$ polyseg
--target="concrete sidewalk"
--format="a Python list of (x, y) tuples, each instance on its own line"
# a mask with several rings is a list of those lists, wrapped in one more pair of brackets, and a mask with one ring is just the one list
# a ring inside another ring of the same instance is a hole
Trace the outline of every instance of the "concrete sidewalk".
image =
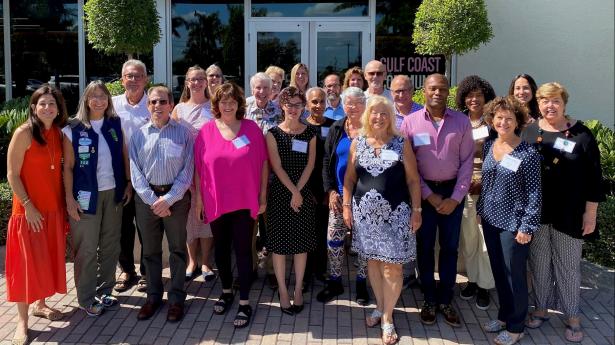
[[(263, 275), (252, 285), (251, 296), (254, 312), (251, 325), (247, 329), (235, 330), (232, 324), (237, 308), (236, 304), (225, 316), (214, 315), (211, 308), (222, 290), (219, 281), (204, 283), (201, 277), (187, 285), (186, 316), (182, 322), (173, 324), (166, 322), (167, 305), (152, 320), (136, 321), (137, 309), (145, 302), (145, 294), (137, 292), (134, 288), (118, 295), (121, 305), (96, 318), (86, 317), (85, 313), (78, 309), (73, 276), (73, 264), (67, 264), (68, 294), (52, 296), (49, 300), (51, 305), (65, 312), (64, 321), (54, 322), (34, 317), (30, 318), (32, 344), (260, 344), (381, 344), (379, 328), (367, 328), (363, 320), (373, 307), (364, 308), (354, 302), (354, 282), (349, 283), (349, 276), (354, 278), (354, 265), (348, 264), (349, 274), (344, 277), (346, 292), (337, 300), (325, 305), (315, 301), (315, 295), (323, 286), (318, 281), (305, 296), (305, 310), (296, 317), (280, 313), (278, 295), (266, 286)], [(454, 304), (462, 316), (462, 328), (451, 328), (440, 318), (434, 326), (423, 326), (419, 319), (418, 308), (422, 303), (422, 295), (418, 288), (403, 291), (394, 316), (401, 344), (492, 344), (493, 334), (485, 334), (479, 324), (497, 316), (497, 297), (494, 290), (490, 291), (495, 302), (488, 311), (481, 311), (472, 304), (455, 297)], [(582, 292), (582, 322), (585, 333), (583, 344), (614, 344), (614, 272), (592, 264), (583, 263), (584, 281)], [(539, 329), (529, 330), (520, 344), (564, 344), (564, 324), (556, 314)], [(16, 310), (13, 303), (6, 302), (6, 281), (3, 273), (0, 277), (0, 344), (9, 344), (14, 331)], [(0, 248), (1, 272), (4, 273), (4, 248)], [(462, 283), (467, 279), (459, 274), (457, 282)]]

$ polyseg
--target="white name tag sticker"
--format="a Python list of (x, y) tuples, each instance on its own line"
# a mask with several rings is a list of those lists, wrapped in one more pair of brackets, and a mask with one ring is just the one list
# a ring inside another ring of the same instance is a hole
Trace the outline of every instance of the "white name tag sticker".
[(88, 210), (90, 202), (91, 196), (91, 192), (89, 191), (78, 191), (77, 196), (77, 201), (79, 204), (82, 210)]
[(171, 157), (180, 157), (183, 151), (182, 147), (180, 145), (173, 143), (171, 143), (166, 146), (166, 150), (167, 154)]
[(78, 153), (85, 153), (89, 152), (89, 146), (79, 146), (78, 149)]
[(572, 153), (573, 150), (576, 144), (576, 143), (570, 140), (565, 139), (561, 138), (557, 138), (554, 143), (554, 148), (557, 149), (564, 151), (568, 153)]
[(415, 146), (420, 146), (429, 145), (431, 142), (429, 133), (419, 133), (414, 135), (413, 140)]
[(294, 139), (292, 139), (292, 150), (298, 152), (303, 153), (307, 153), (308, 145), (309, 144), (305, 141), (298, 140)]
[(321, 127), (321, 137), (326, 138), (328, 136), (329, 130), (331, 128), (327, 127)]
[(236, 149), (239, 149), (245, 146), (250, 144), (250, 142), (246, 135), (242, 135), (241, 137), (236, 137), (238, 138), (233, 139), (232, 143), (233, 143)]
[(482, 126), (472, 130), (473, 141), (474, 140), (479, 140), (485, 138), (489, 136), (489, 131), (487, 126)]
[(505, 154), (500, 164), (501, 166), (505, 168), (514, 172), (516, 172), (521, 164), (521, 160), (510, 155), (511, 154)]
[(399, 154), (396, 152), (392, 150), (386, 149), (382, 149), (380, 153), (380, 158), (385, 161), (398, 161), (399, 159)]

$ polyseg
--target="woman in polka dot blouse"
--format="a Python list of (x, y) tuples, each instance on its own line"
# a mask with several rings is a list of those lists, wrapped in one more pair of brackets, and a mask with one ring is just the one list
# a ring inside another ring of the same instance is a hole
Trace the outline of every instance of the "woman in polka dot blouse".
[(528, 293), (526, 275), (526, 263), (532, 234), (540, 227), (541, 193), (541, 175), (539, 154), (534, 148), (520, 139), (519, 133), (526, 117), (526, 111), (518, 101), (509, 96), (496, 98), (485, 106), (485, 119), (497, 133), (497, 138), (486, 141), (483, 149), (482, 188), (477, 205), (478, 222), (482, 223), (483, 231), (500, 304), (497, 318), (484, 324), (483, 328), (488, 332), (500, 332), (493, 341), (497, 344), (515, 345), (523, 336), (525, 319), (528, 309)]

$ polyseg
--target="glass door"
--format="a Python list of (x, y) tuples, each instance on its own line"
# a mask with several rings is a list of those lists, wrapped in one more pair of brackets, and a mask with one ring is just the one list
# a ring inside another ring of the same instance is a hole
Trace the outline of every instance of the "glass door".
[(246, 93), (250, 94), (249, 85), (249, 78), (258, 71), (264, 71), (268, 66), (273, 65), (279, 66), (286, 71), (286, 86), (290, 79), (289, 73), (291, 69), (296, 63), (301, 62), (308, 63), (309, 39), (309, 22), (276, 22), (273, 20), (267, 22), (251, 22), (249, 26), (248, 42), (249, 46), (248, 53), (246, 57), (247, 70), (246, 81)]
[(346, 21), (340, 22), (311, 22), (310, 38), (311, 42), (310, 47), (311, 51), (310, 56), (310, 80), (317, 80), (319, 86), (328, 74), (335, 73), (341, 75), (349, 68), (356, 66), (362, 67), (373, 58), (373, 50), (370, 43), (369, 22), (350, 22)]

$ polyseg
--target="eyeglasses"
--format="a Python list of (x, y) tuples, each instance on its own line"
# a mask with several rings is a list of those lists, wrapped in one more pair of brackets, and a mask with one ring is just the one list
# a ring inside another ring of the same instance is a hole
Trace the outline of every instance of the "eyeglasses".
[(285, 103), (285, 106), (288, 108), (293, 108), (298, 109), (304, 107), (304, 104), (302, 103)]
[(132, 80), (139, 81), (143, 79), (145, 77), (141, 74), (126, 74), (125, 73), (124, 78), (128, 80)]
[(365, 73), (369, 76), (382, 76), (384, 75), (384, 71), (370, 71)]
[(149, 100), (149, 104), (154, 105), (158, 105), (156, 104), (162, 105), (166, 105), (170, 102), (167, 100), (157, 100), (153, 99), (155, 100)]
[(203, 78), (187, 78), (186, 80), (190, 83), (200, 83), (205, 81), (207, 79)]
[(211, 74), (207, 75), (207, 78), (220, 78), (223, 76), (216, 74)]
[(392, 90), (393, 93), (398, 95), (404, 93), (409, 93), (410, 91), (410, 89), (400, 89), (396, 90)]
[(343, 104), (345, 105), (344, 106), (351, 108), (355, 108), (357, 107), (364, 106), (364, 103), (362, 102), (347, 102)]

